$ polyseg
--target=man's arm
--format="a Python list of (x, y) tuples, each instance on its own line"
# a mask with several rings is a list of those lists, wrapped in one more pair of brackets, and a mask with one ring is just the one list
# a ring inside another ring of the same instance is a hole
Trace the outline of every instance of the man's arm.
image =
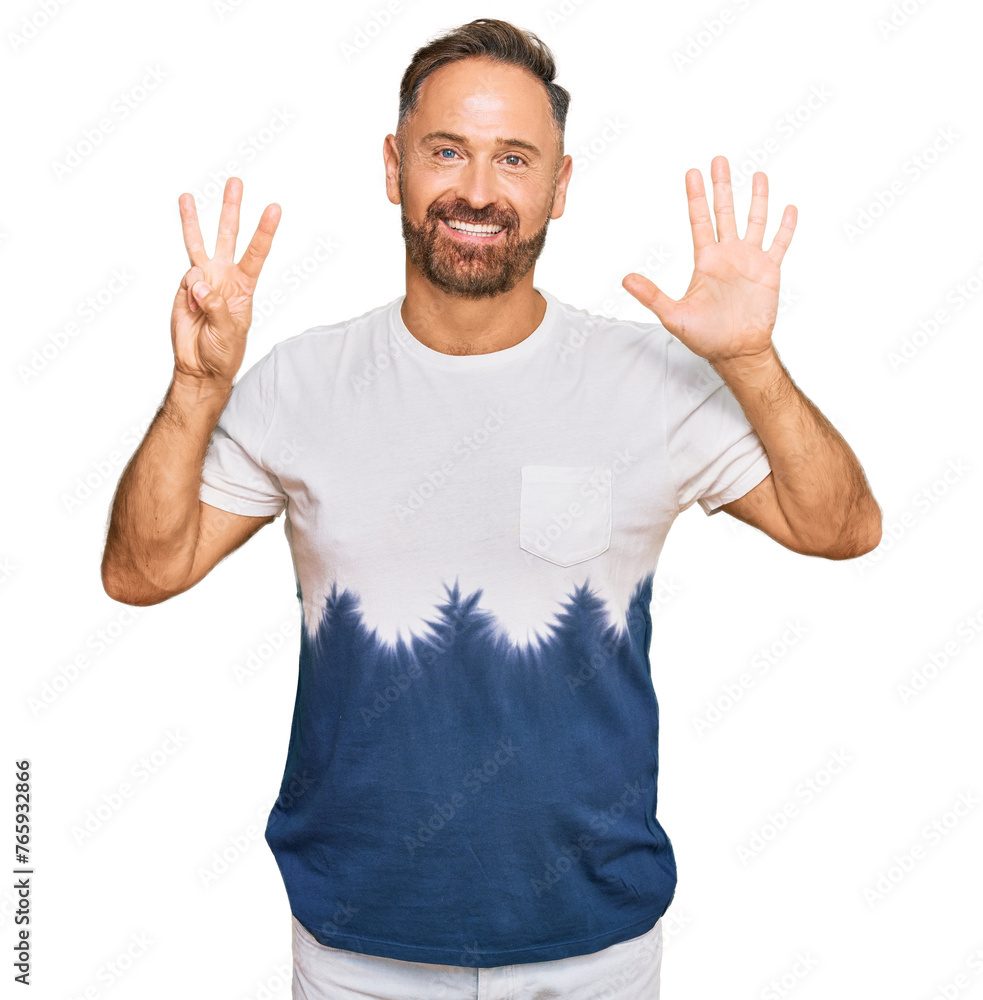
[(202, 466), (208, 443), (230, 394), (231, 386), (196, 386), (175, 378), (144, 439), (123, 472), (114, 498), (101, 571), (104, 590), (115, 600), (134, 605), (156, 604), (185, 591), (201, 580), (221, 559), (240, 546), (274, 516), (255, 517), (225, 512), (199, 500)]
[(226, 182), (214, 257), (206, 256), (193, 196), (184, 193), (178, 199), (185, 244), (191, 266), (182, 278), (171, 311), (171, 336), (175, 362), (171, 386), (141, 445), (123, 472), (114, 498), (101, 570), (104, 589), (113, 599), (136, 605), (156, 604), (193, 586), (222, 558), (240, 545), (275, 516), (247, 516), (223, 511), (200, 501), (201, 474), (210, 439), (231, 396), (233, 383), (243, 359), (252, 312), (252, 297), (280, 218), (279, 205), (268, 205), (250, 242), (237, 264), (234, 260), (242, 187), (241, 179), (233, 177)]
[(718, 362), (713, 365), (733, 393), (764, 446), (773, 472), (744, 496), (721, 507), (726, 513), (754, 526), (793, 551), (835, 559), (855, 558), (878, 546), (881, 536), (881, 511), (870, 490), (864, 471), (851, 448), (817, 407), (795, 385), (773, 347), (763, 359), (754, 363)]
[(763, 171), (753, 174), (751, 203), (745, 238), (738, 238), (728, 162), (722, 155), (711, 161), (716, 235), (699, 170), (687, 171), (686, 186), (694, 248), (694, 274), (682, 300), (672, 300), (652, 281), (636, 273), (626, 275), (622, 286), (657, 315), (663, 325), (691, 351), (708, 361), (729, 386), (766, 450), (773, 472), (747, 494), (721, 508), (752, 524), (794, 551), (831, 558), (850, 558), (871, 550), (880, 540), (881, 514), (854, 453), (825, 417), (795, 386), (777, 355), (771, 338), (778, 310), (780, 265), (796, 227), (797, 209), (788, 204), (768, 252), (762, 245), (767, 218), (768, 182)]

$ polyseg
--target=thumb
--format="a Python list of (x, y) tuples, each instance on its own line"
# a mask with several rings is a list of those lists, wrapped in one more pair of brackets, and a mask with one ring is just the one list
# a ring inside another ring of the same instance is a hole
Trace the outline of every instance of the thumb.
[(227, 304), (223, 296), (204, 281), (199, 279), (191, 288), (192, 294), (206, 316), (218, 327), (227, 328), (230, 322), (230, 316)]
[(661, 322), (671, 318), (676, 302), (663, 293), (653, 281), (633, 271), (623, 279), (622, 285), (633, 297), (657, 315)]

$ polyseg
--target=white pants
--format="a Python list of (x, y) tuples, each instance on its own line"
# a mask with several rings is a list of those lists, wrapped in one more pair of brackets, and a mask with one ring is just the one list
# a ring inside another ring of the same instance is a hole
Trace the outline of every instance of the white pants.
[(501, 1000), (659, 1000), (662, 941), (661, 919), (645, 934), (593, 953), (559, 960), (485, 968), (473, 968), (410, 962), (353, 952), (321, 945), (293, 916), (293, 961), (292, 1000)]

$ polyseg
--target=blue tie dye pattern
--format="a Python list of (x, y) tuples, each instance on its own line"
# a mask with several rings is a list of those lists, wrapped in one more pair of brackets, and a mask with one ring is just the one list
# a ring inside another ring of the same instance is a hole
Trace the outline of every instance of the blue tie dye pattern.
[(357, 594), (334, 585), (314, 635), (303, 628), (297, 694), (282, 785), (265, 834), (282, 873), (294, 915), (324, 945), (412, 961), (484, 967), (517, 962), (547, 961), (594, 951), (648, 930), (669, 906), (677, 873), (671, 845), (656, 817), (658, 761), (658, 707), (649, 669), (651, 573), (636, 585), (622, 631), (610, 625), (605, 605), (586, 581), (568, 595), (544, 639), (525, 648), (509, 641), (492, 612), (480, 607), (481, 589), (463, 596), (456, 581), (423, 634), (386, 645), (364, 623)]

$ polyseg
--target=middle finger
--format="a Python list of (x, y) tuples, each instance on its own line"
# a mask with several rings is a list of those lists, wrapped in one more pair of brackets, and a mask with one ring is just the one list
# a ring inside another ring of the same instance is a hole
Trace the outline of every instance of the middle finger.
[(737, 238), (737, 230), (734, 212), (733, 199), (728, 162), (725, 157), (719, 156), (714, 158), (711, 164), (711, 176), (713, 184), (713, 207), (717, 228), (717, 236), (718, 240)]
[(242, 192), (242, 181), (236, 177), (230, 177), (226, 182), (215, 250), (214, 258), (231, 262), (234, 258), (235, 246), (238, 231), (239, 219), (239, 210)]

